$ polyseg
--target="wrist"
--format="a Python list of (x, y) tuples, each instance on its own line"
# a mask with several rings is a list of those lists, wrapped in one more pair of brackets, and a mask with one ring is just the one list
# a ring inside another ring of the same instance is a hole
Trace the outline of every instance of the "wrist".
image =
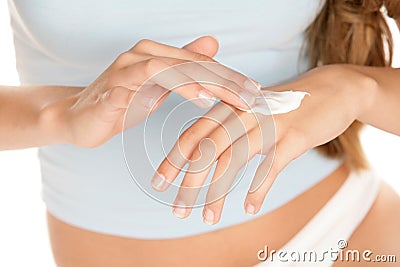
[(42, 107), (39, 113), (39, 123), (38, 123), (41, 133), (45, 136), (47, 141), (46, 144), (50, 145), (53, 144), (69, 144), (73, 143), (73, 139), (71, 135), (71, 118), (72, 114), (70, 113), (71, 107), (76, 103), (77, 96), (73, 95), (66, 98), (62, 99), (49, 103)]
[(349, 111), (354, 115), (354, 120), (360, 120), (366, 112), (371, 109), (375, 102), (376, 96), (380, 86), (376, 79), (369, 74), (369, 67), (349, 64), (339, 64), (335, 65), (324, 66), (320, 68), (327, 68), (331, 74), (330, 79), (335, 81), (337, 91), (343, 93), (343, 104), (349, 107)]
[(354, 86), (351, 86), (356, 93), (355, 103), (358, 107), (355, 120), (363, 121), (364, 115), (370, 111), (375, 103), (375, 101), (380, 90), (380, 85), (378, 81), (374, 77), (369, 74), (370, 67), (364, 66), (349, 65), (348, 67), (351, 68), (354, 73)]

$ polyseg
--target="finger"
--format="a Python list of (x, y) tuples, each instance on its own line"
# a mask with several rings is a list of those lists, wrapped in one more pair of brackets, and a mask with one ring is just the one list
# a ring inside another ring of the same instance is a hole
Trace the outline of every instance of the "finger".
[[(162, 186), (162, 191), (167, 189), (169, 185), (173, 182), (186, 164), (191, 160), (192, 162), (199, 159), (193, 154), (198, 150), (201, 143), (204, 150), (207, 150), (206, 153), (212, 153), (214, 156), (213, 162), (236, 140), (256, 125), (258, 121), (248, 114), (241, 111), (240, 115), (234, 114), (227, 117), (224, 121), (208, 120), (200, 121), (195, 127), (191, 127), (180, 137), (167, 157), (162, 163), (158, 169), (157, 174), (153, 179), (155, 178), (154, 185), (158, 185), (158, 181)], [(205, 155), (198, 153), (202, 158)], [(208, 141), (203, 144), (201, 142), (206, 140)], [(206, 130), (201, 130), (197, 131), (197, 129), (208, 129)], [(191, 179), (185, 176), (184, 179)], [(159, 174), (162, 174), (160, 179)], [(161, 179), (162, 177), (165, 181)]]
[(204, 87), (182, 72), (177, 68), (173, 66), (186, 63), (187, 61), (171, 58), (151, 58), (143, 61), (120, 70), (113, 76), (114, 83), (124, 86), (135, 86), (142, 87), (143, 84), (150, 85), (155, 84), (163, 88), (167, 91), (173, 91), (181, 95), (201, 108), (210, 108), (215, 102), (215, 97)]
[[(123, 130), (122, 127), (128, 128), (135, 125), (139, 122), (157, 107), (159, 103), (154, 104), (152, 109), (146, 105), (146, 101), (142, 97), (137, 95), (137, 91), (125, 87), (119, 86), (115, 86), (99, 96), (95, 103), (94, 110), (93, 114), (96, 114), (96, 117), (101, 119), (101, 121), (110, 124), (112, 124), (120, 130), (117, 131)], [(129, 111), (128, 107), (134, 103), (135, 107), (134, 110), (135, 116), (128, 116)], [(166, 98), (162, 96), (159, 101), (160, 103)], [(142, 118), (138, 119), (137, 114), (142, 114)], [(137, 119), (133, 121), (132, 118)], [(125, 121), (122, 119), (127, 118)], [(137, 101), (132, 101), (135, 99)]]
[(130, 102), (129, 107), (126, 111), (124, 122), (125, 129), (129, 128), (143, 121), (144, 120), (161, 105), (168, 96), (170, 92), (155, 84), (151, 85), (147, 84), (139, 88), (141, 90), (136, 91)]
[(261, 163), (257, 170), (244, 204), (246, 213), (251, 214), (256, 214), (260, 209), (265, 198), (265, 197), (279, 173), (293, 160), (305, 152), (307, 149), (304, 138), (292, 131), (287, 133), (276, 145), (275, 152), (272, 148), (267, 155), (266, 159)]
[(217, 63), (209, 63), (205, 66), (204, 63), (189, 62), (181, 59), (162, 57), (150, 58), (138, 63), (122, 69), (112, 79), (120, 85), (129, 87), (132, 82), (136, 87), (145, 82), (153, 82), (167, 89), (175, 92), (192, 101), (193, 103), (202, 108), (208, 108), (214, 104), (216, 97), (220, 98), (226, 102), (244, 109), (248, 109), (255, 101), (255, 95), (251, 94), (244, 90), (234, 82), (230, 80), (233, 77), (224, 78), (224, 76), (229, 76), (229, 69)]
[[(212, 72), (216, 73), (216, 75), (225, 79), (220, 81), (212, 79), (211, 82), (216, 82), (226, 88), (229, 88), (238, 94), (244, 91), (244, 99), (248, 102), (248, 94), (258, 95), (261, 86), (257, 83), (246, 76), (221, 64), (209, 64), (212, 63), (216, 63), (216, 61), (209, 57), (201, 53), (195, 53), (187, 49), (183, 49), (163, 44), (149, 40), (141, 40), (130, 50), (128, 52), (134, 54), (138, 53), (151, 55), (157, 57), (167, 57), (202, 63), (203, 67), (208, 68)], [(204, 37), (196, 40), (188, 46), (190, 47), (198, 47), (197, 41), (200, 43), (211, 43), (210, 40), (213, 37)], [(231, 102), (230, 96), (226, 96), (218, 92), (215, 96), (225, 99), (228, 103), (235, 104)], [(215, 43), (210, 45), (215, 47)], [(205, 81), (203, 79), (202, 79), (196, 81)], [(223, 81), (225, 80), (229, 80), (231, 82)]]
[(199, 53), (193, 52), (189, 50), (176, 47), (164, 44), (150, 40), (144, 39), (135, 44), (128, 52), (135, 53), (146, 54), (151, 55), (155, 57), (163, 57), (167, 56), (173, 58), (182, 59), (192, 61), (201, 61), (216, 62), (212, 58), (206, 55)]
[[(182, 181), (177, 194), (175, 202), (187, 208), (176, 208), (173, 210), (175, 215), (182, 218), (189, 215), (196, 201), (202, 185), (203, 185), (211, 169), (215, 162), (225, 150), (239, 138), (245, 134), (251, 126), (255, 120), (249, 116), (244, 116), (242, 118), (236, 114), (232, 115), (224, 122), (223, 126), (220, 126), (215, 130), (206, 138), (202, 140), (197, 146), (188, 145), (193, 147), (195, 150), (191, 159), (189, 167)], [(241, 156), (247, 156), (245, 150), (249, 147), (248, 143), (246, 146), (241, 146)], [(242, 114), (251, 115), (246, 113), (241, 112)]]
[(159, 57), (163, 57), (167, 56), (173, 58), (194, 61), (202, 61), (217, 62), (211, 58), (218, 52), (218, 41), (214, 38), (210, 36), (205, 36), (197, 39), (184, 46), (182, 49), (167, 45), (162, 44), (149, 40), (143, 40), (137, 43), (134, 47), (118, 56), (118, 57), (115, 61), (118, 66), (124, 67), (149, 58)]
[(202, 138), (209, 135), (213, 131), (228, 118), (232, 111), (233, 108), (223, 103), (219, 103), (188, 128), (185, 132), (181, 134), (179, 138), (167, 156), (162, 162), (158, 168), (151, 182), (154, 189), (159, 191), (163, 191), (167, 189), (169, 185), (181, 171), (192, 156), (194, 150), (198, 145)]
[(109, 82), (113, 84), (117, 84), (121, 86), (130, 87), (139, 87), (139, 91), (142, 91), (143, 85), (149, 86), (153, 85), (157, 85), (163, 88), (167, 91), (173, 91), (192, 101), (193, 103), (202, 108), (208, 108), (214, 104), (215, 98), (208, 90), (188, 76), (173, 66), (187, 62), (179, 59), (167, 58), (150, 58), (122, 69), (120, 70), (111, 77)]
[(184, 178), (183, 179), (176, 197), (174, 204), (173, 212), (177, 217), (182, 218), (189, 216), (198, 196), (200, 189), (208, 175), (215, 161), (215, 149), (213, 148), (214, 144), (209, 140), (205, 139), (200, 142), (199, 146), (193, 154), (193, 160), (191, 160), (189, 167)]
[[(140, 41), (131, 49), (129, 51), (133, 53), (149, 54), (158, 57), (168, 57), (197, 62), (212, 62), (216, 63), (217, 61), (208, 56), (204, 53), (197, 53), (200, 52), (207, 52), (204, 47), (200, 48), (200, 45), (207, 45), (212, 50), (209, 52), (217, 52), (218, 47), (218, 43), (215, 38), (209, 36), (205, 36), (197, 39), (185, 47), (186, 49), (179, 48), (172, 46), (145, 39)], [(221, 73), (230, 74), (226, 77), (231, 77), (233, 82), (238, 82), (237, 85), (246, 87), (248, 85), (250, 91), (254, 90), (254, 83), (245, 84), (249, 79), (248, 77), (238, 72), (219, 64), (225, 70), (220, 72)], [(193, 52), (189, 49), (195, 49), (199, 52)]]
[(258, 121), (254, 114), (250, 113), (243, 112), (236, 110), (236, 112), (228, 117), (225, 122), (215, 129), (212, 133), (208, 135), (207, 139), (211, 141), (215, 144), (215, 151), (217, 158), (234, 142), (256, 126)]
[[(185, 46), (183, 48), (190, 51), (206, 55), (210, 57), (214, 57), (218, 50), (219, 46), (218, 40), (212, 36), (205, 36), (199, 38)], [(244, 86), (247, 90), (252, 91), (257, 95), (258, 95), (261, 85), (253, 80), (252, 80), (244, 75), (238, 77), (242, 78), (236, 81), (238, 85)], [(233, 80), (237, 77), (231, 74), (236, 72), (227, 71), (223, 65), (219, 66), (215, 66), (211, 64), (204, 64), (206, 68), (211, 66), (211, 70), (218, 74), (222, 77), (229, 80)], [(222, 70), (214, 71), (218, 67), (222, 67)]]
[(226, 197), (230, 191), (239, 171), (257, 154), (260, 153), (261, 149), (263, 146), (263, 137), (258, 126), (239, 139), (219, 157), (216, 169), (211, 181), (209, 189), (206, 198), (206, 204), (203, 210), (203, 221), (208, 224), (216, 224), (220, 219)]
[(191, 42), (183, 47), (183, 49), (196, 53), (205, 55), (211, 58), (215, 56), (219, 48), (219, 44), (217, 39), (215, 37), (211, 36), (203, 36)]
[(232, 105), (240, 107), (246, 110), (255, 103), (256, 96), (260, 95), (260, 91), (257, 84), (244, 75), (234, 71), (219, 63), (201, 62), (190, 62), (178, 65), (175, 68), (193, 80), (199, 83), (209, 91), (213, 97), (217, 97), (226, 102)]

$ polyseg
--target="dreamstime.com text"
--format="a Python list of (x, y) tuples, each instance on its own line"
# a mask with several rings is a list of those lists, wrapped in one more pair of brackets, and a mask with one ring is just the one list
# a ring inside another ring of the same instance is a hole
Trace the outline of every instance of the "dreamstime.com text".
[(343, 240), (339, 240), (336, 248), (330, 248), (326, 250), (317, 251), (315, 250), (306, 250), (302, 251), (298, 250), (270, 250), (266, 244), (263, 249), (262, 249), (257, 252), (257, 258), (261, 261), (294, 263), (297, 262), (324, 262), (328, 261), (335, 262), (339, 261), (344, 262), (393, 262), (397, 262), (396, 255), (384, 255), (374, 254), (373, 251), (367, 249), (362, 251), (354, 249), (346, 249), (348, 245), (347, 241)]

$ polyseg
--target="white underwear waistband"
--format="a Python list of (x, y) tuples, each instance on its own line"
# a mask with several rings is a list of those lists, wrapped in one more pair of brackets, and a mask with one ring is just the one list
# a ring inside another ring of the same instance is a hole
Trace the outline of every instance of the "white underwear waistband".
[[(274, 254), (278, 255), (279, 251), (286, 252), (286, 256), (283, 260), (277, 257), (273, 258), (269, 257), (264, 261), (256, 265), (257, 267), (294, 266), (318, 266), (323, 267), (332, 266), (334, 262), (332, 258), (327, 255), (323, 255), (335, 250), (339, 252), (347, 246), (347, 242), (353, 233), (364, 219), (374, 202), (379, 191), (381, 181), (375, 173), (371, 171), (366, 171), (359, 173), (351, 173), (339, 190), (335, 194), (313, 218), (287, 243)], [(300, 255), (305, 254), (302, 252), (312, 253), (318, 256), (317, 260), (312, 259), (307, 262), (301, 259), (297, 261), (297, 257), (291, 258), (289, 253), (294, 253)]]

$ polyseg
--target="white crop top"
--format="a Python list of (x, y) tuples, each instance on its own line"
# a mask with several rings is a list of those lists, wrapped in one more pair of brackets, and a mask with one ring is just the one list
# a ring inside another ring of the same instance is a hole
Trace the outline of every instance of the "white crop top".
[[(304, 32), (319, 12), (325, 1), (311, 0), (265, 0), (261, 1), (205, 0), (200, 1), (182, 0), (148, 0), (144, 1), (126, 0), (73, 0), (65, 1), (43, 0), (9, 0), (11, 19), (14, 36), (18, 70), (22, 85), (88, 85), (122, 52), (130, 48), (138, 41), (145, 38), (177, 46), (181, 46), (202, 35), (215, 35), (220, 42), (220, 49), (216, 58), (220, 62), (245, 74), (266, 86), (294, 78), (307, 69), (307, 58), (299, 56), (304, 40)], [(251, 161), (239, 185), (228, 195), (220, 222), (212, 226), (204, 224), (201, 217), (201, 209), (195, 208), (190, 217), (182, 220), (172, 215), (171, 207), (156, 201), (147, 195), (133, 182), (124, 160), (120, 134), (103, 145), (93, 149), (84, 149), (69, 145), (57, 145), (41, 148), (39, 153), (41, 164), (44, 200), (50, 213), (68, 223), (89, 230), (126, 237), (154, 239), (182, 237), (206, 232), (251, 220), (283, 205), (321, 180), (339, 166), (340, 161), (324, 158), (312, 149), (291, 163), (279, 176), (266, 198), (260, 213), (254, 217), (245, 214), (243, 204), (259, 155)], [(138, 163), (146, 160), (141, 144), (143, 124), (129, 130), (128, 140), (133, 152), (131, 156)], [(173, 94), (163, 105), (168, 108), (182, 100)], [(153, 173), (146, 169), (137, 168), (137, 172), (150, 181)], [(153, 155), (155, 159), (161, 161), (160, 157)]]

